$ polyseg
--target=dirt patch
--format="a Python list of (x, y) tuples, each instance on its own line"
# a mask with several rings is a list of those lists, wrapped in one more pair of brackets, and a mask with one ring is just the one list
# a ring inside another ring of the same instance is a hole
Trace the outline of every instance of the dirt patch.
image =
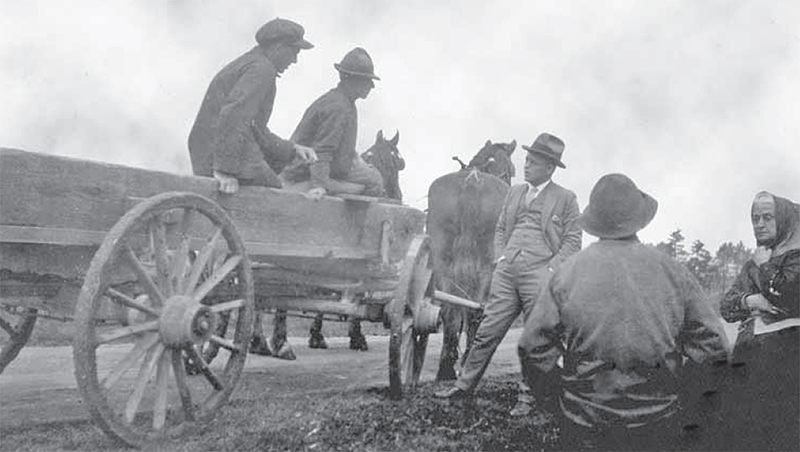
[[(520, 419), (510, 417), (508, 413), (516, 398), (516, 378), (512, 375), (485, 379), (472, 400), (449, 402), (433, 398), (432, 392), (444, 384), (427, 383), (400, 401), (390, 401), (387, 388), (379, 387), (340, 392), (308, 393), (286, 393), (276, 397), (253, 391), (251, 398), (236, 400), (224, 408), (223, 415), (208, 425), (202, 426), (178, 439), (154, 444), (147, 450), (183, 451), (419, 451), (552, 450), (558, 437), (558, 428), (551, 413), (539, 409), (533, 415)], [(127, 450), (104, 435), (89, 421), (56, 423), (3, 431), (0, 449), (17, 451), (92, 450), (118, 451)]]

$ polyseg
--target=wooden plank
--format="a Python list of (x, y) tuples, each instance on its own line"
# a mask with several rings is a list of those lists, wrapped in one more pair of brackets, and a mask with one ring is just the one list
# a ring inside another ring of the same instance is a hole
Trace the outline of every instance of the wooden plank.
[[(96, 241), (96, 233), (107, 232), (137, 199), (171, 191), (194, 192), (215, 201), (229, 213), (241, 235), (255, 255), (302, 256), (317, 258), (323, 256), (358, 259), (376, 259), (380, 257), (382, 222), (390, 221), (393, 233), (389, 243), (389, 257), (392, 262), (403, 258), (412, 237), (424, 231), (424, 213), (412, 207), (330, 197), (315, 201), (297, 193), (261, 187), (244, 187), (234, 196), (220, 195), (213, 179), (154, 171), (16, 150), (0, 148), (0, 221), (4, 226), (29, 227), (70, 231), (38, 231), (46, 236), (50, 233), (50, 243), (83, 244)], [(76, 241), (69, 241), (69, 235), (73, 235)]]

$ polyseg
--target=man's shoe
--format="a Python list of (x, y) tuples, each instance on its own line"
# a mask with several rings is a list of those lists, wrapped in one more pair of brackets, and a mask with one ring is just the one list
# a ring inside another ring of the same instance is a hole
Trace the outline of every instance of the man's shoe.
[(434, 395), (437, 398), (449, 399), (451, 400), (467, 398), (470, 394), (468, 392), (462, 389), (455, 386), (453, 386), (447, 389), (435, 392)]
[(514, 408), (510, 412), (511, 417), (521, 417), (529, 415), (532, 410), (533, 410), (532, 406), (528, 403), (522, 401), (518, 401)]

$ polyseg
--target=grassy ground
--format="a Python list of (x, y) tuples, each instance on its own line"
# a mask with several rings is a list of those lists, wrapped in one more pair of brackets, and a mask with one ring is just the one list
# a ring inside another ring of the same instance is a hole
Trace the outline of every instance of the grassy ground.
[[(475, 399), (453, 403), (432, 398), (435, 383), (424, 384), (416, 392), (399, 401), (390, 400), (386, 389), (376, 388), (338, 393), (298, 394), (267, 398), (262, 391), (253, 390), (251, 396), (226, 405), (222, 416), (208, 425), (200, 427), (177, 440), (165, 441), (154, 445), (147, 450), (182, 451), (472, 451), (497, 450), (551, 450), (558, 437), (558, 429), (550, 413), (537, 410), (535, 414), (521, 419), (511, 418), (507, 412), (514, 403), (517, 389), (515, 375), (487, 378), (478, 389)], [(70, 451), (74, 450), (111, 451), (128, 450), (107, 437), (88, 421), (42, 425), (2, 432), (0, 436), (0, 451)]]

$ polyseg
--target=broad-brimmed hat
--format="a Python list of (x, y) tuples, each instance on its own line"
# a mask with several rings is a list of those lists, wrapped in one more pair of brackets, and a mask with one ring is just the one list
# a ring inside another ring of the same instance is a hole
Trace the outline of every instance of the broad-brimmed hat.
[(290, 20), (280, 18), (276, 18), (262, 25), (256, 33), (255, 38), (259, 45), (267, 45), (273, 42), (282, 42), (288, 45), (296, 46), (301, 49), (310, 49), (314, 47), (311, 43), (304, 39), (304, 28), (300, 25)]
[(554, 162), (558, 166), (562, 168), (566, 168), (565, 164), (561, 161), (565, 146), (564, 142), (560, 138), (548, 133), (541, 133), (536, 139), (531, 146), (522, 146), (526, 151), (545, 156)]
[(342, 73), (356, 76), (369, 78), (375, 80), (381, 80), (378, 76), (374, 74), (374, 66), (371, 58), (367, 52), (362, 47), (356, 47), (347, 53), (343, 58), (340, 63), (334, 63), (335, 69)]
[(656, 213), (658, 205), (657, 201), (649, 195), (640, 190), (631, 179), (622, 174), (607, 174), (600, 178), (591, 191), (589, 204), (582, 214), (577, 218), (577, 223), (585, 232), (600, 238), (616, 239), (631, 236), (651, 222)]

